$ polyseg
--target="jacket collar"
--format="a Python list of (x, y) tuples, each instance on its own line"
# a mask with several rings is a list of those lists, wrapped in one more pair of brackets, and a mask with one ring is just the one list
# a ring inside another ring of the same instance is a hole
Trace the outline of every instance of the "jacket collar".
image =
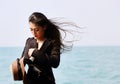
[[(54, 40), (48, 39), (46, 39), (40, 49), (41, 50), (46, 50), (47, 48)], [(31, 42), (30, 43), (30, 48), (38, 48), (38, 44), (36, 40), (37, 39), (32, 38)]]

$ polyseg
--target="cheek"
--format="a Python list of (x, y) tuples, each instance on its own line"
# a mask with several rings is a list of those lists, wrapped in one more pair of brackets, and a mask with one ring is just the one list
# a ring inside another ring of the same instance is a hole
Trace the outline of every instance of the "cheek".
[(32, 31), (31, 32), (33, 35), (36, 34)]
[(44, 32), (45, 31), (38, 31), (37, 34), (39, 36), (43, 36)]

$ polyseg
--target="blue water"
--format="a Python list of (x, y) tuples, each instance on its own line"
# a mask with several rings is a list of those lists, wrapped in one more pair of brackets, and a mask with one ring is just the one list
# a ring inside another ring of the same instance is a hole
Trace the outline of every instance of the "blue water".
[[(60, 66), (56, 69), (54, 69), (54, 74), (56, 79), (56, 83), (59, 84), (120, 84), (120, 46), (96, 46), (83, 47), (79, 46), (81, 47), (74, 47), (72, 51), (65, 53), (64, 52), (61, 56), (61, 61)], [(0, 50), (0, 84), (22, 84), (22, 82), (20, 81), (13, 81), (13, 79), (9, 69), (9, 67), (12, 61), (13, 61), (17, 58), (20, 57), (22, 52), (23, 48), (17, 47), (1, 47)]]

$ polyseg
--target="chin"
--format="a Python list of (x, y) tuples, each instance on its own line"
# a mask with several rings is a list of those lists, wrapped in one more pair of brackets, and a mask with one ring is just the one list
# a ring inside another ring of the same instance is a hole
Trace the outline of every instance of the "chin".
[(40, 38), (38, 37), (34, 37), (34, 39), (38, 40)]
[(34, 39), (37, 39), (37, 37), (34, 37)]

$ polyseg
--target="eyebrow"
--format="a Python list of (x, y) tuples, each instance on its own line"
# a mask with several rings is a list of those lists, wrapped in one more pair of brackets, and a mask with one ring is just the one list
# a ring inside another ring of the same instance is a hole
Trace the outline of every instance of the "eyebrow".
[(38, 28), (29, 28), (32, 29), (40, 29)]

